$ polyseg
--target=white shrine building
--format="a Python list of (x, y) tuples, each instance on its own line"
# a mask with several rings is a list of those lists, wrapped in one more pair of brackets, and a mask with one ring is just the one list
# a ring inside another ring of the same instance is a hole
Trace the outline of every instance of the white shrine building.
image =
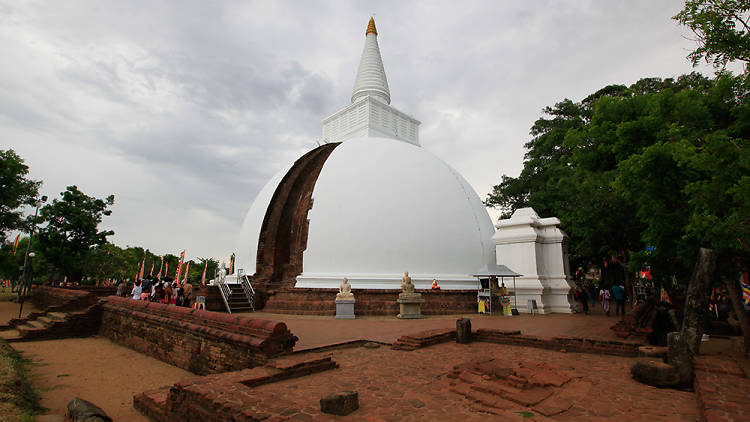
[(556, 218), (540, 219), (531, 209), (519, 210), (509, 220), (499, 220), (495, 228), (484, 205), (468, 182), (454, 169), (420, 145), (419, 121), (393, 107), (379, 47), (374, 19), (370, 19), (350, 104), (322, 121), (324, 143), (283, 168), (265, 185), (253, 202), (240, 231), (235, 265), (267, 289), (281, 288), (336, 289), (346, 276), (353, 289), (399, 289), (403, 273), (408, 270), (417, 289), (429, 289), (433, 279), (437, 279), (442, 291), (478, 289), (477, 278), (471, 276), (480, 268), (502, 264), (521, 274), (515, 285), (520, 311), (524, 311), (527, 298), (536, 300), (540, 312), (570, 312), (568, 293), (570, 287), (562, 234)]

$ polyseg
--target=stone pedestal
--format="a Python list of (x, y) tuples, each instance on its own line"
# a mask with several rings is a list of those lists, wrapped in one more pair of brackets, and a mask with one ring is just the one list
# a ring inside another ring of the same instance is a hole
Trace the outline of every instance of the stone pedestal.
[(425, 317), (421, 313), (421, 304), (425, 302), (420, 293), (400, 293), (397, 302), (400, 306), (400, 313), (396, 316), (401, 319), (420, 319)]
[(355, 319), (354, 309), (355, 299), (353, 298), (338, 298), (335, 300), (336, 306), (336, 314), (335, 319)]

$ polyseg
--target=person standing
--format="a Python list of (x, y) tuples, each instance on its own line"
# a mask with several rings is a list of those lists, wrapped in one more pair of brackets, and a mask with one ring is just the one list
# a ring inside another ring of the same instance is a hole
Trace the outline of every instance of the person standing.
[(591, 308), (595, 307), (595, 303), (597, 295), (597, 290), (596, 286), (593, 281), (589, 282), (587, 291), (589, 298), (591, 302)]
[(581, 304), (582, 308), (582, 312), (587, 315), (588, 315), (589, 310), (588, 303), (588, 296), (587, 289), (583, 286), (579, 286), (577, 289), (577, 299)]
[(620, 310), (622, 310), (622, 316), (625, 317), (625, 290), (621, 285), (615, 284), (612, 288), (612, 292), (616, 302), (616, 315), (620, 315)]
[(141, 284), (140, 281), (136, 281), (136, 282), (131, 292), (132, 296), (132, 299), (136, 300), (140, 300), (142, 292)]
[(126, 291), (127, 287), (126, 283), (122, 280), (118, 283), (117, 288), (116, 295), (119, 297), (126, 297), (127, 295)]
[(187, 307), (192, 307), (193, 305), (194, 298), (193, 287), (191, 283), (190, 282), (186, 282), (184, 286), (184, 306)]
[(601, 291), (600, 289), (599, 295), (602, 306), (603, 309), (606, 316), (609, 316), (610, 310), (610, 302), (611, 296), (610, 291), (602, 286)]
[(167, 282), (163, 288), (163, 302), (161, 303), (168, 304), (169, 305), (172, 294), (172, 288), (170, 284), (168, 283)]

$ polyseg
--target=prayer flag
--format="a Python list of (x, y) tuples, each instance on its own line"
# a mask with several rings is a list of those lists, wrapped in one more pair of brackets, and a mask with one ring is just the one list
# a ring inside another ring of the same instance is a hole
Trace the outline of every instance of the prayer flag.
[(145, 263), (145, 257), (144, 257), (141, 264), (140, 273), (140, 277), (141, 281), (143, 279)]
[(168, 261), (165, 265), (165, 268), (164, 273), (166, 274), (165, 277), (168, 276)]
[(163, 255), (161, 258), (161, 259), (159, 271), (157, 275), (157, 279), (161, 279), (162, 270), (164, 259)]
[(230, 259), (230, 262), (229, 275), (233, 274), (233, 267), (234, 261), (234, 257), (233, 255)]
[(177, 268), (175, 277), (175, 281), (179, 283), (180, 281), (181, 272), (183, 263), (184, 262), (185, 250), (183, 250), (180, 255), (180, 260)]
[(20, 233), (19, 233), (16, 238), (13, 244), (11, 254), (15, 256), (16, 255), (17, 247), (20, 237)]
[(185, 272), (182, 284), (184, 285), (187, 281), (188, 273), (189, 269), (190, 261), (188, 261), (185, 270)]
[(153, 276), (153, 272), (155, 264), (155, 263), (152, 262), (152, 266), (150, 270), (149, 276)]
[(205, 282), (207, 266), (208, 260), (205, 261), (204, 269), (202, 275), (201, 283), (204, 287), (205, 286)]

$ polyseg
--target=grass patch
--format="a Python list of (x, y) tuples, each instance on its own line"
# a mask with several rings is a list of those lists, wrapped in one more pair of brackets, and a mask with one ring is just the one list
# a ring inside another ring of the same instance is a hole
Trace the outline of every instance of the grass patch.
[(0, 413), (5, 417), (4, 421), (31, 421), (35, 415), (44, 410), (39, 403), (40, 396), (38, 392), (32, 385), (28, 368), (30, 362), (6, 342), (0, 338)]

